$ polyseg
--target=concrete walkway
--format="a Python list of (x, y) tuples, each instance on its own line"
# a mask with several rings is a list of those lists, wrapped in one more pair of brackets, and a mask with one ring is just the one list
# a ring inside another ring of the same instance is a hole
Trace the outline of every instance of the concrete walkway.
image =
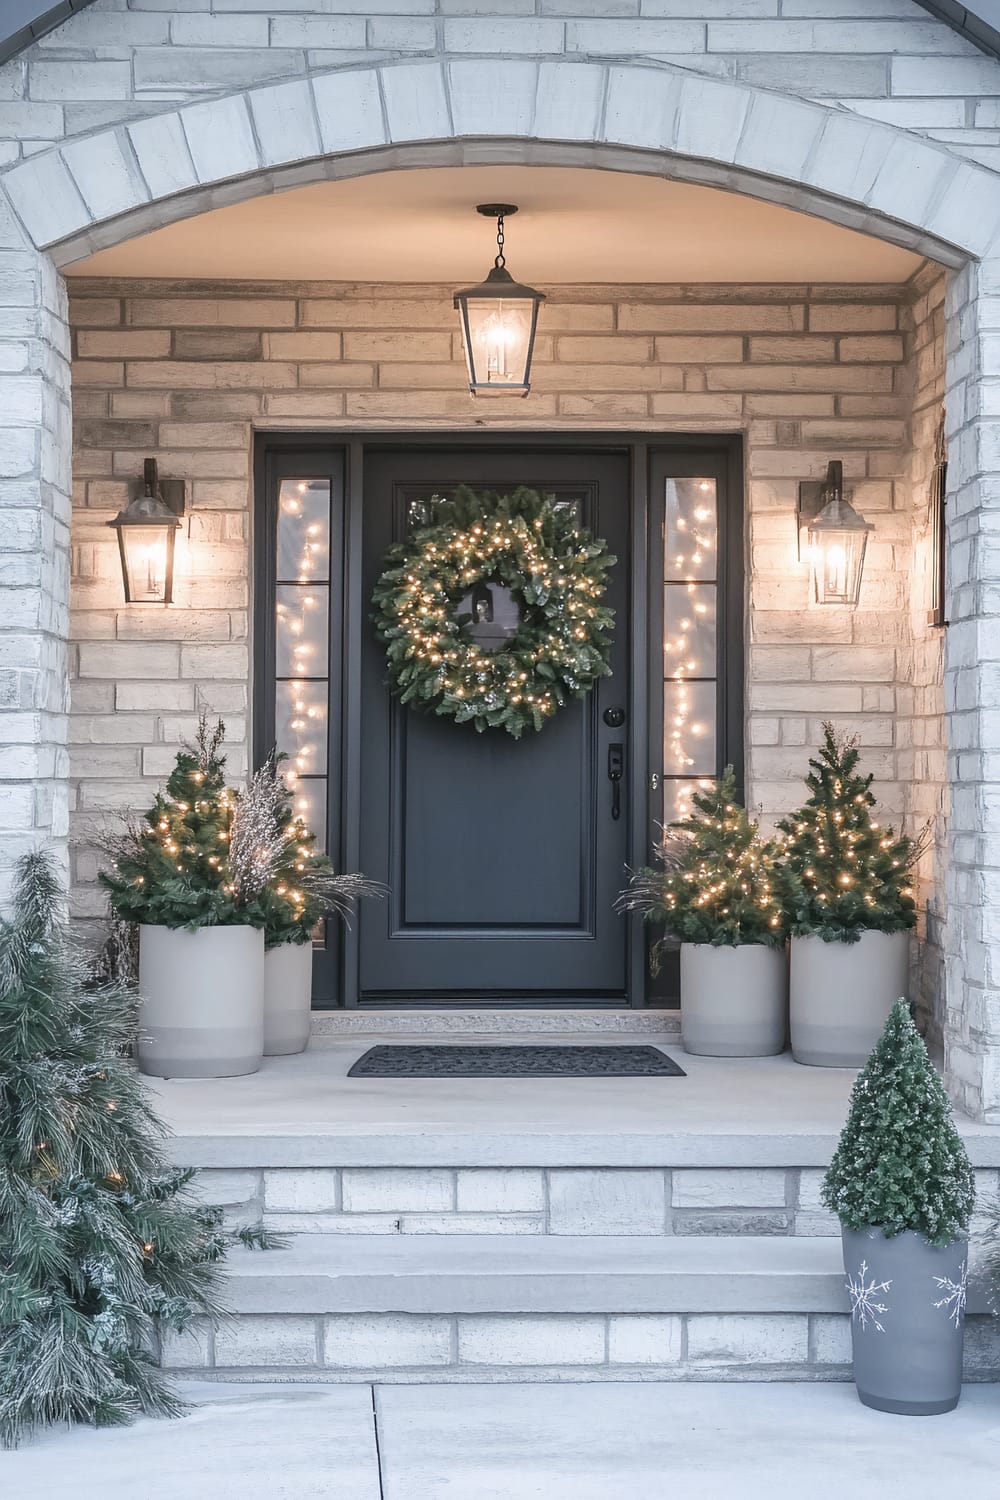
[(185, 1389), (197, 1408), (181, 1422), (143, 1422), (125, 1430), (55, 1432), (14, 1453), (0, 1454), (0, 1494), (16, 1500), (269, 1500), (626, 1500), (774, 1500), (775, 1496), (807, 1495), (811, 1500), (943, 1500), (996, 1500), (1000, 1396), (997, 1386), (969, 1387), (956, 1414), (927, 1420), (889, 1417), (863, 1409), (848, 1385), (768, 1384), (699, 1384), (480, 1386), (243, 1386), (202, 1384)]

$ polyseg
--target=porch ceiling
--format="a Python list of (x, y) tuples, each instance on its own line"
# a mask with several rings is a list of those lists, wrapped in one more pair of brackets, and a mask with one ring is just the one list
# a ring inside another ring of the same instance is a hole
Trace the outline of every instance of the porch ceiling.
[(493, 252), (492, 228), (473, 212), (477, 202), (506, 201), (519, 204), (521, 212), (508, 226), (508, 253), (516, 276), (549, 283), (818, 282), (885, 283), (906, 281), (921, 263), (913, 253), (808, 215), (742, 195), (651, 176), (575, 168), (493, 166), (418, 169), (319, 183), (221, 208), (168, 225), (67, 267), (69, 275), (199, 279), (466, 282), (485, 272)]

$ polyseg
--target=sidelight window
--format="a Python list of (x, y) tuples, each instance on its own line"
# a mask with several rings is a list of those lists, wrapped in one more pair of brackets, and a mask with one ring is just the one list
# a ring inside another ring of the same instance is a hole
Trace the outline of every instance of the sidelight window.
[(717, 715), (718, 681), (718, 650), (717, 646), (719, 529), (717, 482), (709, 478), (668, 478), (665, 482), (664, 549), (664, 665), (663, 722), (664, 824), (688, 815), (694, 790), (709, 785), (717, 770), (718, 748)]
[(324, 847), (327, 822), (330, 579), (331, 489), (327, 479), (300, 480), (284, 479), (279, 486), (276, 535), (274, 683), (274, 735), (277, 751), (285, 755), (284, 774), (294, 794), (294, 808), (316, 833), (318, 847)]

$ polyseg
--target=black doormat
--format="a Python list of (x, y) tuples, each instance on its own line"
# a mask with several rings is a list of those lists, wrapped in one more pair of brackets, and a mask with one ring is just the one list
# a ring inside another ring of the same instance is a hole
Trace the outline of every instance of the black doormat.
[(431, 1045), (409, 1044), (372, 1046), (349, 1070), (348, 1077), (500, 1077), (533, 1076), (540, 1077), (687, 1076), (672, 1058), (654, 1046), (578, 1045)]

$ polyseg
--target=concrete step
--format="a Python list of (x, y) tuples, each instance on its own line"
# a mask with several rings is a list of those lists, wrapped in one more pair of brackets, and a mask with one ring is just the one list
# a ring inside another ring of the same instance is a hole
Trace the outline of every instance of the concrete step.
[[(166, 1367), (230, 1380), (427, 1381), (849, 1379), (850, 1323), (839, 1239), (766, 1237), (692, 1238), (419, 1237), (314, 1235), (297, 1239), (284, 1251), (233, 1254), (228, 1265), (228, 1298), (233, 1315), (216, 1329), (205, 1326), (165, 1340), (160, 1355)], [(967, 1332), (968, 1376), (993, 1379), (1000, 1364), (1000, 1329), (972, 1297)]]
[(229, 1267), (229, 1303), (240, 1314), (370, 1312), (440, 1313), (723, 1312), (847, 1312), (840, 1239), (776, 1237), (588, 1237), (582, 1238), (485, 1236), (297, 1236), (284, 1251), (234, 1255)]
[(553, 1008), (518, 1007), (505, 1009), (402, 1009), (380, 1008), (313, 1011), (311, 1026), (312, 1037), (344, 1037), (380, 1034), (438, 1039), (459, 1035), (492, 1036), (534, 1034), (565, 1035), (578, 1040), (588, 1034), (645, 1033), (680, 1036), (680, 1013), (678, 1009), (640, 1009), (575, 1007)]

